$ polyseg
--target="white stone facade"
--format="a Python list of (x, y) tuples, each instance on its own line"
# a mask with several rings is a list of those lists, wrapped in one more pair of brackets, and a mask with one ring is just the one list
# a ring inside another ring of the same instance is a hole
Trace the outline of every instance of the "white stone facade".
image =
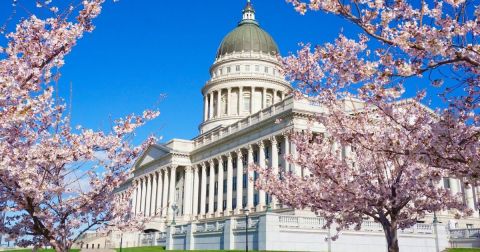
[[(386, 243), (381, 227), (367, 220), (360, 231), (347, 230), (342, 233), (338, 241), (327, 241), (330, 231), (323, 228), (323, 220), (314, 216), (311, 212), (294, 210), (267, 196), (265, 192), (255, 188), (253, 181), (257, 175), (246, 167), (254, 163), (264, 167), (271, 167), (274, 171), (292, 172), (300, 176), (308, 175), (302, 168), (288, 163), (283, 156), (290, 154), (295, 155), (296, 148), (289, 139), (290, 132), (306, 130), (313, 114), (325, 112), (322, 107), (304, 100), (295, 100), (290, 94), (292, 88), (281, 73), (281, 66), (276, 56), (264, 52), (252, 50), (219, 55), (210, 69), (211, 78), (202, 89), (204, 105), (204, 116), (199, 128), (200, 134), (192, 140), (174, 139), (166, 143), (151, 146), (134, 165), (134, 177), (124, 186), (137, 185), (131, 201), (132, 213), (153, 217), (143, 232), (124, 234), (122, 246), (163, 245), (170, 249), (245, 249), (245, 209), (249, 210), (249, 245), (251, 249), (294, 251), (349, 251), (385, 251)], [(464, 192), (465, 203), (477, 212), (472, 218), (451, 222), (452, 216), (447, 212), (438, 213), (440, 221), (438, 234), (441, 248), (448, 247), (448, 234), (445, 228), (478, 227), (478, 188), (463, 188), (459, 180), (446, 178), (441, 186), (449, 187), (453, 192)], [(434, 251), (433, 216), (428, 216), (413, 228), (400, 232), (400, 248), (405, 251)], [(118, 247), (120, 234), (116, 233), (106, 238), (111, 246)], [(254, 21), (254, 10), (244, 12), (244, 20)], [(323, 133), (325, 128), (315, 123), (310, 130)], [(175, 217), (176, 224), (172, 224)]]

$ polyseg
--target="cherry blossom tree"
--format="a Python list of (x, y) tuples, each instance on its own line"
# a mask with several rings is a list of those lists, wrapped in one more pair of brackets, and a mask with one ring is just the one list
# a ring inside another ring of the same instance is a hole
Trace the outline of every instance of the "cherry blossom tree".
[(92, 22), (100, 13), (104, 0), (85, 0), (78, 4), (72, 4), (63, 13), (49, 1), (37, 1), (38, 6), (50, 10), (53, 16), (43, 19), (32, 14), (27, 18), (20, 20), (15, 29), (6, 36), (7, 44), (0, 48), (0, 212), (6, 212), (6, 221), (0, 224), (0, 233), (8, 233), (10, 238), (14, 238), (19, 246), (51, 246), (57, 251), (68, 251), (74, 242), (85, 232), (93, 228), (103, 228), (113, 225), (122, 228), (142, 225), (143, 219), (131, 216), (130, 196), (132, 187), (121, 194), (114, 193), (116, 189), (130, 177), (130, 164), (147, 146), (156, 140), (151, 137), (139, 146), (133, 146), (130, 142), (135, 129), (159, 115), (158, 111), (147, 110), (138, 116), (132, 114), (116, 121), (110, 132), (96, 131), (79, 127), (72, 128), (65, 104), (60, 99), (55, 99), (53, 82), (59, 78), (59, 69), (64, 65), (64, 58), (86, 32), (91, 32), (94, 28)]
[[(349, 38), (342, 33), (333, 42), (315, 46), (305, 43), (299, 51), (283, 59), (286, 77), (297, 86), (294, 94), (297, 99), (307, 99), (326, 108), (327, 113), (315, 116), (312, 121), (325, 128), (325, 133), (320, 135), (316, 132), (297, 132), (292, 134), (292, 141), (297, 147), (297, 155), (286, 158), (299, 169), (304, 169), (303, 173), (274, 174), (272, 169), (262, 170), (258, 167), (253, 167), (262, 175), (256, 185), (278, 198), (282, 202), (296, 208), (309, 208), (327, 220), (327, 227), (335, 223), (338, 231), (352, 227), (360, 228), (364, 219), (369, 218), (381, 224), (384, 230), (389, 251), (399, 251), (397, 230), (410, 227), (429, 213), (448, 209), (457, 212), (457, 217), (470, 214), (472, 210), (463, 205), (461, 195), (454, 195), (447, 189), (442, 189), (440, 185), (442, 177), (457, 177), (467, 185), (476, 184), (480, 174), (479, 157), (479, 117), (477, 113), (479, 106), (479, 76), (480, 48), (477, 39), (480, 29), (480, 7), (473, 2), (464, 0), (426, 1), (392, 1), (374, 0), (356, 1), (314, 0), (307, 1), (287, 0), (302, 14), (309, 10), (326, 12), (344, 18), (361, 30), (357, 38)], [(421, 104), (431, 102), (439, 106), (433, 111)]]

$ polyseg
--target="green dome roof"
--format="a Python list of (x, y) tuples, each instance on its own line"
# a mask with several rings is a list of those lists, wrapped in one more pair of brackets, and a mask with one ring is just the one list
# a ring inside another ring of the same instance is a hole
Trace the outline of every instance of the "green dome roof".
[(236, 28), (232, 31), (223, 39), (217, 52), (217, 59), (221, 56), (235, 52), (259, 52), (266, 53), (274, 55), (280, 53), (277, 45), (271, 36), (265, 31), (259, 27), (258, 23), (254, 20), (242, 20)]

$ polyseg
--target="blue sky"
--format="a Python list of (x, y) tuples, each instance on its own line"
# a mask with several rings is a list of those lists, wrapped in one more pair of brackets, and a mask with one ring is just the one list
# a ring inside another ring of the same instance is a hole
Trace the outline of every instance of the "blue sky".
[[(87, 34), (67, 57), (65, 67), (61, 69), (62, 76), (59, 83), (60, 95), (68, 100), (70, 82), (73, 86), (72, 116), (73, 123), (96, 129), (108, 129), (113, 119), (124, 116), (132, 112), (139, 113), (144, 109), (158, 106), (161, 112), (161, 116), (138, 131), (136, 144), (150, 134), (162, 136), (164, 141), (174, 138), (190, 139), (196, 136), (203, 113), (201, 88), (209, 78), (208, 70), (213, 61), (218, 47), (223, 37), (236, 26), (241, 17), (241, 11), (245, 4), (246, 0), (163, 1), (121, 0), (117, 3), (107, 0), (101, 16), (95, 20), (96, 30), (91, 34)], [(333, 40), (343, 29), (346, 34), (354, 37), (355, 28), (340, 18), (322, 13), (308, 13), (304, 17), (295, 12), (291, 6), (282, 0), (252, 0), (260, 25), (271, 34), (278, 44), (283, 55), (296, 51), (300, 42), (322, 43)], [(5, 20), (11, 11), (11, 1), (4, 0), (0, 4), (0, 21)], [(21, 5), (29, 9), (33, 0), (18, 0)], [(27, 16), (26, 11), (19, 7), (17, 16)], [(162, 99), (160, 95), (164, 93), (167, 97)]]

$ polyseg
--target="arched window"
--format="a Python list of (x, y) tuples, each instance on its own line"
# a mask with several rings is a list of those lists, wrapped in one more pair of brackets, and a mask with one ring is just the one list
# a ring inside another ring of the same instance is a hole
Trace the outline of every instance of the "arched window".
[(242, 111), (247, 112), (251, 111), (250, 110), (251, 102), (251, 94), (249, 92), (245, 92), (244, 94), (243, 92), (243, 106)]

